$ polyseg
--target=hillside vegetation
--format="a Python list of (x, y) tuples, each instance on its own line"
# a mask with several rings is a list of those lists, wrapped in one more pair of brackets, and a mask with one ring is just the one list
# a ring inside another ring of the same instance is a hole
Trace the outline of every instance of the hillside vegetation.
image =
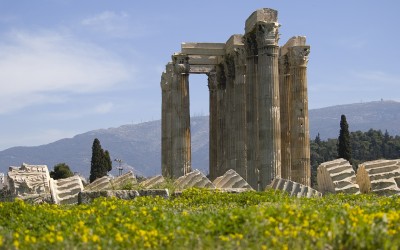
[[(350, 133), (350, 141), (352, 152), (352, 158), (351, 162), (355, 170), (358, 165), (363, 162), (380, 159), (400, 159), (400, 136), (392, 136), (386, 130), (384, 134), (379, 130), (370, 129), (369, 131), (365, 132), (358, 131)], [(338, 140), (336, 139), (321, 140), (318, 134), (315, 139), (311, 140), (310, 148), (311, 150), (312, 183), (315, 187), (317, 169), (319, 164), (324, 162), (333, 160), (338, 158), (337, 145)]]

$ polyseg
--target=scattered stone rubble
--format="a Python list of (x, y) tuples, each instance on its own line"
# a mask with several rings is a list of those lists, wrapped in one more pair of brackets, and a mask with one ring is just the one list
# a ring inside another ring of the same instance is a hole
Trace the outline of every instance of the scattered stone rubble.
[(331, 161), (325, 162), (319, 165), (317, 171), (317, 175), (318, 189), (322, 194), (331, 193), (341, 193), (356, 194), (360, 193), (359, 185), (356, 182), (356, 176), (354, 171), (351, 165), (347, 160), (341, 158)]
[(400, 158), (395, 160), (377, 160), (373, 161), (365, 162), (359, 165), (357, 173), (357, 182), (360, 187), (360, 191), (363, 193), (368, 193), (372, 192), (381, 195), (389, 195), (400, 194)]
[(149, 189), (151, 189), (159, 185), (161, 185), (165, 183), (166, 182), (163, 176), (162, 175), (158, 175), (153, 177), (152, 177), (143, 181), (139, 183), (140, 188)]
[(195, 171), (190, 172), (185, 175), (178, 178), (174, 183), (177, 189), (181, 190), (194, 187), (215, 189), (215, 185), (202, 173), (198, 170), (193, 170)]
[(54, 203), (57, 204), (74, 204), (78, 203), (78, 194), (84, 189), (82, 181), (80, 177), (76, 175), (73, 176), (68, 178), (67, 178), (56, 180), (55, 180), (51, 178), (50, 181), (50, 185), (51, 195)]
[(234, 189), (239, 188), (245, 190), (253, 190), (253, 188), (235, 171), (231, 169), (221, 176), (216, 178), (213, 182), (214, 186), (218, 189)]
[(50, 193), (50, 189), (49, 184), (50, 177), (48, 169), (46, 165), (29, 165), (24, 163), (19, 167), (10, 166), (8, 174), (9, 188), (12, 194), (18, 196), (23, 196), (27, 195), (36, 194)]
[(302, 184), (288, 180), (279, 178), (275, 178), (271, 184), (271, 188), (275, 190), (279, 190), (287, 192), (290, 196), (294, 196), (299, 198), (301, 197), (305, 197), (309, 198), (314, 197), (321, 197), (322, 193), (308, 186), (306, 186)]

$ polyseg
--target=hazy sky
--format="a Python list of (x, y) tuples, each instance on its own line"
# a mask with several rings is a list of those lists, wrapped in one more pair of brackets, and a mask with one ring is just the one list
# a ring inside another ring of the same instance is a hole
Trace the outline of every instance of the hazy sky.
[[(181, 42), (224, 42), (233, 34), (243, 34), (245, 20), (254, 10), (265, 7), (278, 9), (282, 45), (293, 35), (305, 35), (311, 48), (308, 75), (309, 105), (310, 109), (340, 104), (373, 101), (383, 99), (400, 101), (399, 43), (400, 39), (400, 1), (337, 1), (308, 0), (304, 1), (249, 1), (215, 0), (190, 1), (72, 0), (0, 0), (0, 150), (15, 146), (28, 146), (45, 144), (91, 130), (160, 119), (161, 107), (160, 77), (166, 63), (171, 59), (171, 54), (180, 51)], [(190, 77), (191, 111), (193, 115), (208, 115), (208, 92), (206, 75), (195, 75)]]

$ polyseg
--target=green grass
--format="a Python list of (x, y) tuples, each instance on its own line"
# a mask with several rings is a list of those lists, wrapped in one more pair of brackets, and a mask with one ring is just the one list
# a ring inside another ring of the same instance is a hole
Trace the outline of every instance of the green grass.
[(219, 193), (196, 189), (191, 189), (184, 192), (181, 196), (170, 199), (143, 197), (130, 201), (100, 198), (90, 205), (62, 206), (52, 205), (32, 205), (19, 201), (8, 203), (0, 203), (0, 248), (9, 249), (15, 248), (24, 249), (136, 249), (148, 248), (159, 249), (379, 249), (398, 249), (400, 245), (400, 197), (379, 197), (371, 195), (332, 195), (321, 198), (292, 198), (279, 192), (248, 192), (239, 194)]

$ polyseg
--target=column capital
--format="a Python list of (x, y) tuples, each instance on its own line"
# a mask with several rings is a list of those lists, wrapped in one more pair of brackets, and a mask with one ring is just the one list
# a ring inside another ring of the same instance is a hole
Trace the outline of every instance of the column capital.
[(291, 67), (307, 67), (307, 65), (309, 58), (308, 56), (310, 52), (310, 46), (306, 46), (297, 46), (289, 47), (288, 50), (288, 56), (289, 62)]
[(242, 37), (245, 49), (247, 56), (253, 56), (258, 54), (258, 49), (256, 36), (255, 32), (251, 32), (246, 34)]
[(213, 91), (217, 89), (217, 72), (214, 70), (207, 73), (208, 79), (208, 87), (210, 91)]
[(281, 26), (276, 22), (273, 22), (269, 23), (259, 22), (256, 26), (256, 31), (255, 29), (257, 39), (258, 49), (260, 49), (266, 46), (277, 46), (279, 38), (278, 28)]
[(174, 69), (175, 73), (180, 74), (188, 74), (190, 70), (189, 59), (188, 55), (186, 54), (177, 53), (172, 56), (172, 60), (174, 65)]
[(279, 71), (281, 75), (288, 75), (290, 70), (289, 64), (289, 60), (287, 54), (285, 55), (280, 56), (278, 60), (279, 66)]

